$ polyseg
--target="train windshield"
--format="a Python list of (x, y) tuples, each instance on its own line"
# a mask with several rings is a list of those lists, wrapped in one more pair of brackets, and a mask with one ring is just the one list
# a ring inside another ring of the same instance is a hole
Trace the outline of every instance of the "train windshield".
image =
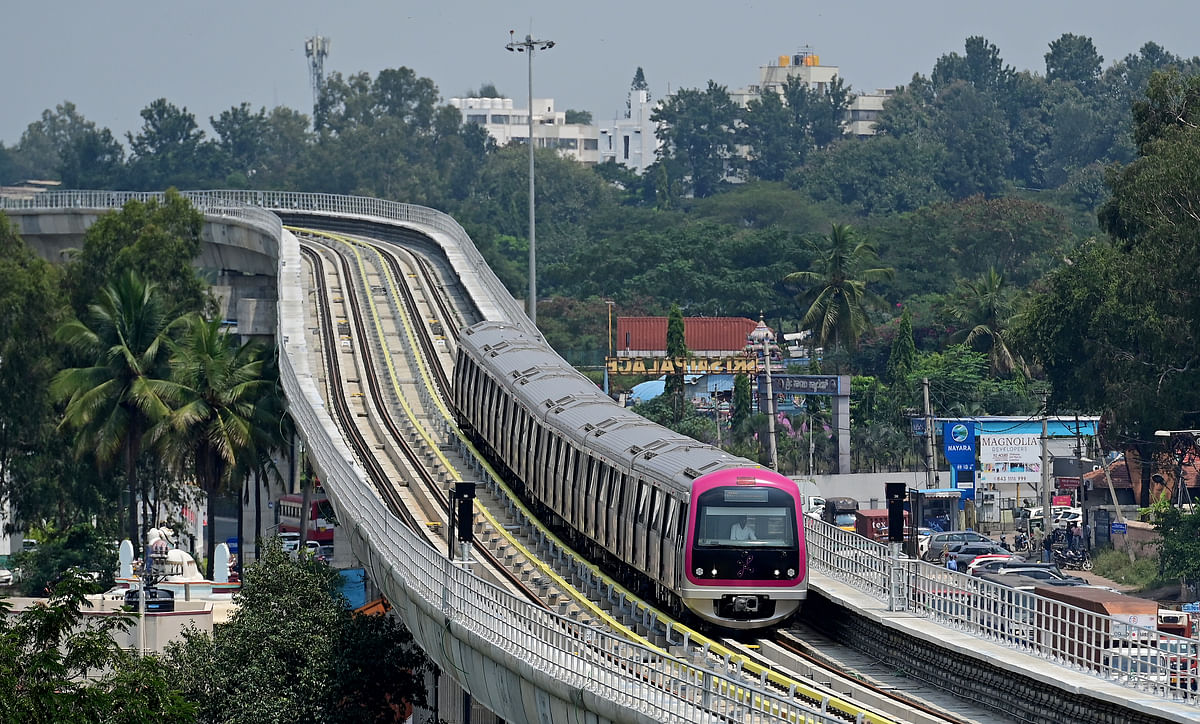
[(796, 545), (796, 529), (794, 501), (787, 493), (773, 488), (720, 488), (704, 492), (699, 498), (696, 525), (696, 543), (701, 546), (762, 547), (792, 547)]

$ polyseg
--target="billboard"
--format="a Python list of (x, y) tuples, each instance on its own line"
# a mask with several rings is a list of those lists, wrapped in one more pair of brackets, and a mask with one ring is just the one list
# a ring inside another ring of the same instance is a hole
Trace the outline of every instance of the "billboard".
[(979, 439), (979, 462), (978, 483), (983, 484), (1016, 484), (1027, 483), (1036, 487), (1041, 481), (1041, 440), (1039, 435), (994, 434), (980, 434)]
[(974, 423), (967, 421), (951, 421), (943, 423), (943, 434), (944, 454), (948, 464), (956, 471), (962, 472), (975, 470), (975, 436)]

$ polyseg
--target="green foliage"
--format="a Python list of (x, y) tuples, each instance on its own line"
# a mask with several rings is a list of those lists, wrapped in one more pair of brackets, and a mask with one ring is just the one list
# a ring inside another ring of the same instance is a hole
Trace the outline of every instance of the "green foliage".
[(706, 444), (714, 445), (718, 444), (718, 431), (714, 420), (700, 413), (690, 404), (683, 404), (677, 408), (674, 401), (665, 393), (652, 399), (635, 405), (633, 411), (651, 421)]
[(8, 217), (0, 212), (0, 430), (5, 431), (0, 437), (0, 502), (11, 500), (14, 489), (27, 490), (43, 477), (37, 473), (38, 459), (54, 447), (54, 415), (47, 385), (57, 365), (53, 334), (63, 315), (58, 270), (36, 257), (17, 234)]
[(397, 624), (356, 620), (333, 591), (338, 574), (327, 566), (304, 557), (294, 562), (276, 543), (267, 546), (263, 559), (245, 569), (243, 585), (236, 599), (239, 605), (228, 623), (216, 628), (211, 636), (195, 633), (186, 635), (182, 643), (169, 644), (164, 662), (186, 698), (196, 705), (200, 722), (372, 721), (390, 717), (390, 702), (411, 701), (419, 705), (425, 700), (421, 679), (429, 663)]
[[(942, 352), (926, 353), (919, 356), (905, 389), (920, 390), (922, 378), (929, 378), (931, 401), (938, 414), (958, 416), (977, 416), (982, 414), (1005, 415), (1032, 414), (1038, 407), (1040, 402), (1033, 399), (1027, 386), (1020, 380), (997, 380), (988, 375), (988, 356), (970, 350), (962, 345), (954, 345)], [(907, 406), (915, 406), (915, 399)]]
[[(668, 317), (666, 352), (668, 358), (677, 358), (686, 357), (688, 353), (685, 337), (685, 326), (681, 310), (677, 304), (672, 304)], [(663, 395), (669, 397), (678, 417), (682, 409), (684, 385), (684, 371), (680, 369), (675, 372), (667, 375)]]
[(951, 342), (960, 343), (988, 355), (991, 373), (996, 376), (1006, 376), (1015, 373), (1028, 377), (1028, 370), (1019, 352), (1013, 347), (1008, 327), (1019, 308), (1020, 301), (1005, 283), (1004, 275), (991, 269), (975, 281), (961, 280), (956, 294), (949, 299), (944, 309), (946, 313), (960, 328), (949, 338)]
[(1191, 586), (1200, 580), (1200, 512), (1194, 511), (1186, 512), (1172, 503), (1168, 496), (1165, 495), (1153, 501), (1143, 518), (1148, 517), (1159, 534), (1158, 549), (1159, 575), (1166, 580), (1178, 580)]
[[(0, 615), (0, 721), (35, 724), (66, 723), (132, 724), (136, 722), (195, 722), (195, 711), (174, 689), (154, 658), (136, 658), (116, 645), (112, 635), (129, 629), (131, 620), (123, 616), (82, 616), (83, 609), (91, 605), (84, 596), (93, 586), (78, 568), (65, 573), (46, 605), (31, 605), (15, 615)], [(0, 602), (0, 614), (9, 606)]]
[(673, 176), (688, 178), (692, 192), (696, 198), (707, 197), (717, 192), (734, 159), (737, 139), (737, 125), (740, 114), (738, 107), (730, 98), (725, 88), (710, 80), (705, 90), (681, 89), (656, 109), (650, 119), (660, 124), (656, 134), (663, 145), (660, 151), (661, 158), (668, 161)]
[(1050, 43), (1049, 50), (1045, 55), (1046, 67), (1046, 77), (1048, 81), (1062, 80), (1082, 90), (1090, 90), (1097, 82), (1100, 76), (1103, 59), (1097, 52), (1090, 38), (1066, 33)]
[(735, 434), (744, 429), (750, 418), (752, 406), (752, 395), (749, 377), (743, 373), (735, 374), (731, 405), (730, 425)]
[(916, 351), (909, 308), (905, 307), (900, 318), (899, 327), (889, 354), (887, 365), (887, 380), (892, 385), (905, 384), (908, 380), (916, 363)]
[(847, 139), (812, 154), (805, 166), (789, 176), (789, 182), (815, 200), (828, 200), (836, 202), (861, 215), (883, 215), (907, 212), (947, 199), (947, 195), (937, 183), (945, 158), (945, 148), (937, 142), (920, 142), (913, 134), (901, 137), (878, 135), (867, 139)]
[(817, 344), (831, 348), (854, 349), (859, 338), (870, 328), (867, 307), (872, 306), (881, 307), (886, 305), (880, 296), (866, 288), (868, 282), (891, 278), (893, 269), (867, 266), (878, 258), (875, 249), (870, 243), (855, 241), (852, 228), (835, 224), (821, 245), (809, 241), (809, 249), (815, 255), (812, 270), (794, 272), (784, 277), (784, 281), (805, 286), (797, 301), (806, 309), (801, 324), (804, 329), (812, 330)]
[(143, 279), (155, 281), (168, 314), (174, 316), (204, 308), (206, 301), (205, 286), (193, 265), (200, 252), (200, 235), (204, 221), (202, 215), (174, 189), (169, 189), (162, 200), (153, 199), (145, 202), (131, 200), (120, 210), (102, 215), (85, 233), (83, 248), (67, 263), (65, 284), (76, 316), (84, 316), (90, 304), (97, 300), (101, 289), (131, 270), (136, 270)]
[(1130, 562), (1128, 553), (1122, 550), (1108, 549), (1093, 554), (1093, 573), (1123, 585), (1134, 586), (1142, 590), (1148, 589), (1159, 581), (1159, 568), (1157, 558), (1150, 556), (1139, 557)]
[(166, 341), (168, 320), (156, 284), (144, 282), (131, 271), (103, 290), (99, 303), (91, 307), (87, 323), (72, 319), (58, 328), (57, 338), (77, 353), (87, 366), (63, 369), (52, 379), (51, 395), (66, 403), (60, 428), (73, 432), (76, 457), (93, 459), (105, 469), (121, 454), (128, 491), (127, 530), (131, 541), (142, 540), (137, 531), (136, 501), (139, 492), (137, 466), (147, 432), (169, 412), (164, 397), (166, 383)]
[(22, 574), (19, 586), (25, 596), (44, 596), (53, 591), (69, 569), (76, 568), (99, 575), (89, 592), (98, 592), (112, 587), (114, 580), (113, 572), (117, 565), (117, 552), (111, 542), (102, 539), (98, 531), (89, 523), (80, 523), (66, 530), (49, 532), (43, 539), (36, 550), (15, 554), (14, 565), (21, 568)]

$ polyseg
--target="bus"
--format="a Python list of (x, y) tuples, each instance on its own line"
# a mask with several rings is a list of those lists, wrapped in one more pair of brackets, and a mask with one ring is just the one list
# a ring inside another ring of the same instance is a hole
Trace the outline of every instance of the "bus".
[[(309, 524), (306, 539), (318, 542), (323, 545), (333, 543), (334, 529), (336, 518), (330, 503), (325, 496), (317, 494), (310, 497)], [(303, 498), (302, 494), (288, 494), (281, 497), (276, 505), (278, 530), (282, 532), (299, 532)]]

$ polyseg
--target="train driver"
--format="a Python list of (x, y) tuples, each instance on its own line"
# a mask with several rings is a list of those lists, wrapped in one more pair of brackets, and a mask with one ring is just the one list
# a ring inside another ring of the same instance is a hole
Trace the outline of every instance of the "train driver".
[(739, 521), (734, 523), (731, 529), (730, 538), (733, 541), (751, 541), (756, 540), (754, 529), (748, 522), (746, 516), (742, 516)]

